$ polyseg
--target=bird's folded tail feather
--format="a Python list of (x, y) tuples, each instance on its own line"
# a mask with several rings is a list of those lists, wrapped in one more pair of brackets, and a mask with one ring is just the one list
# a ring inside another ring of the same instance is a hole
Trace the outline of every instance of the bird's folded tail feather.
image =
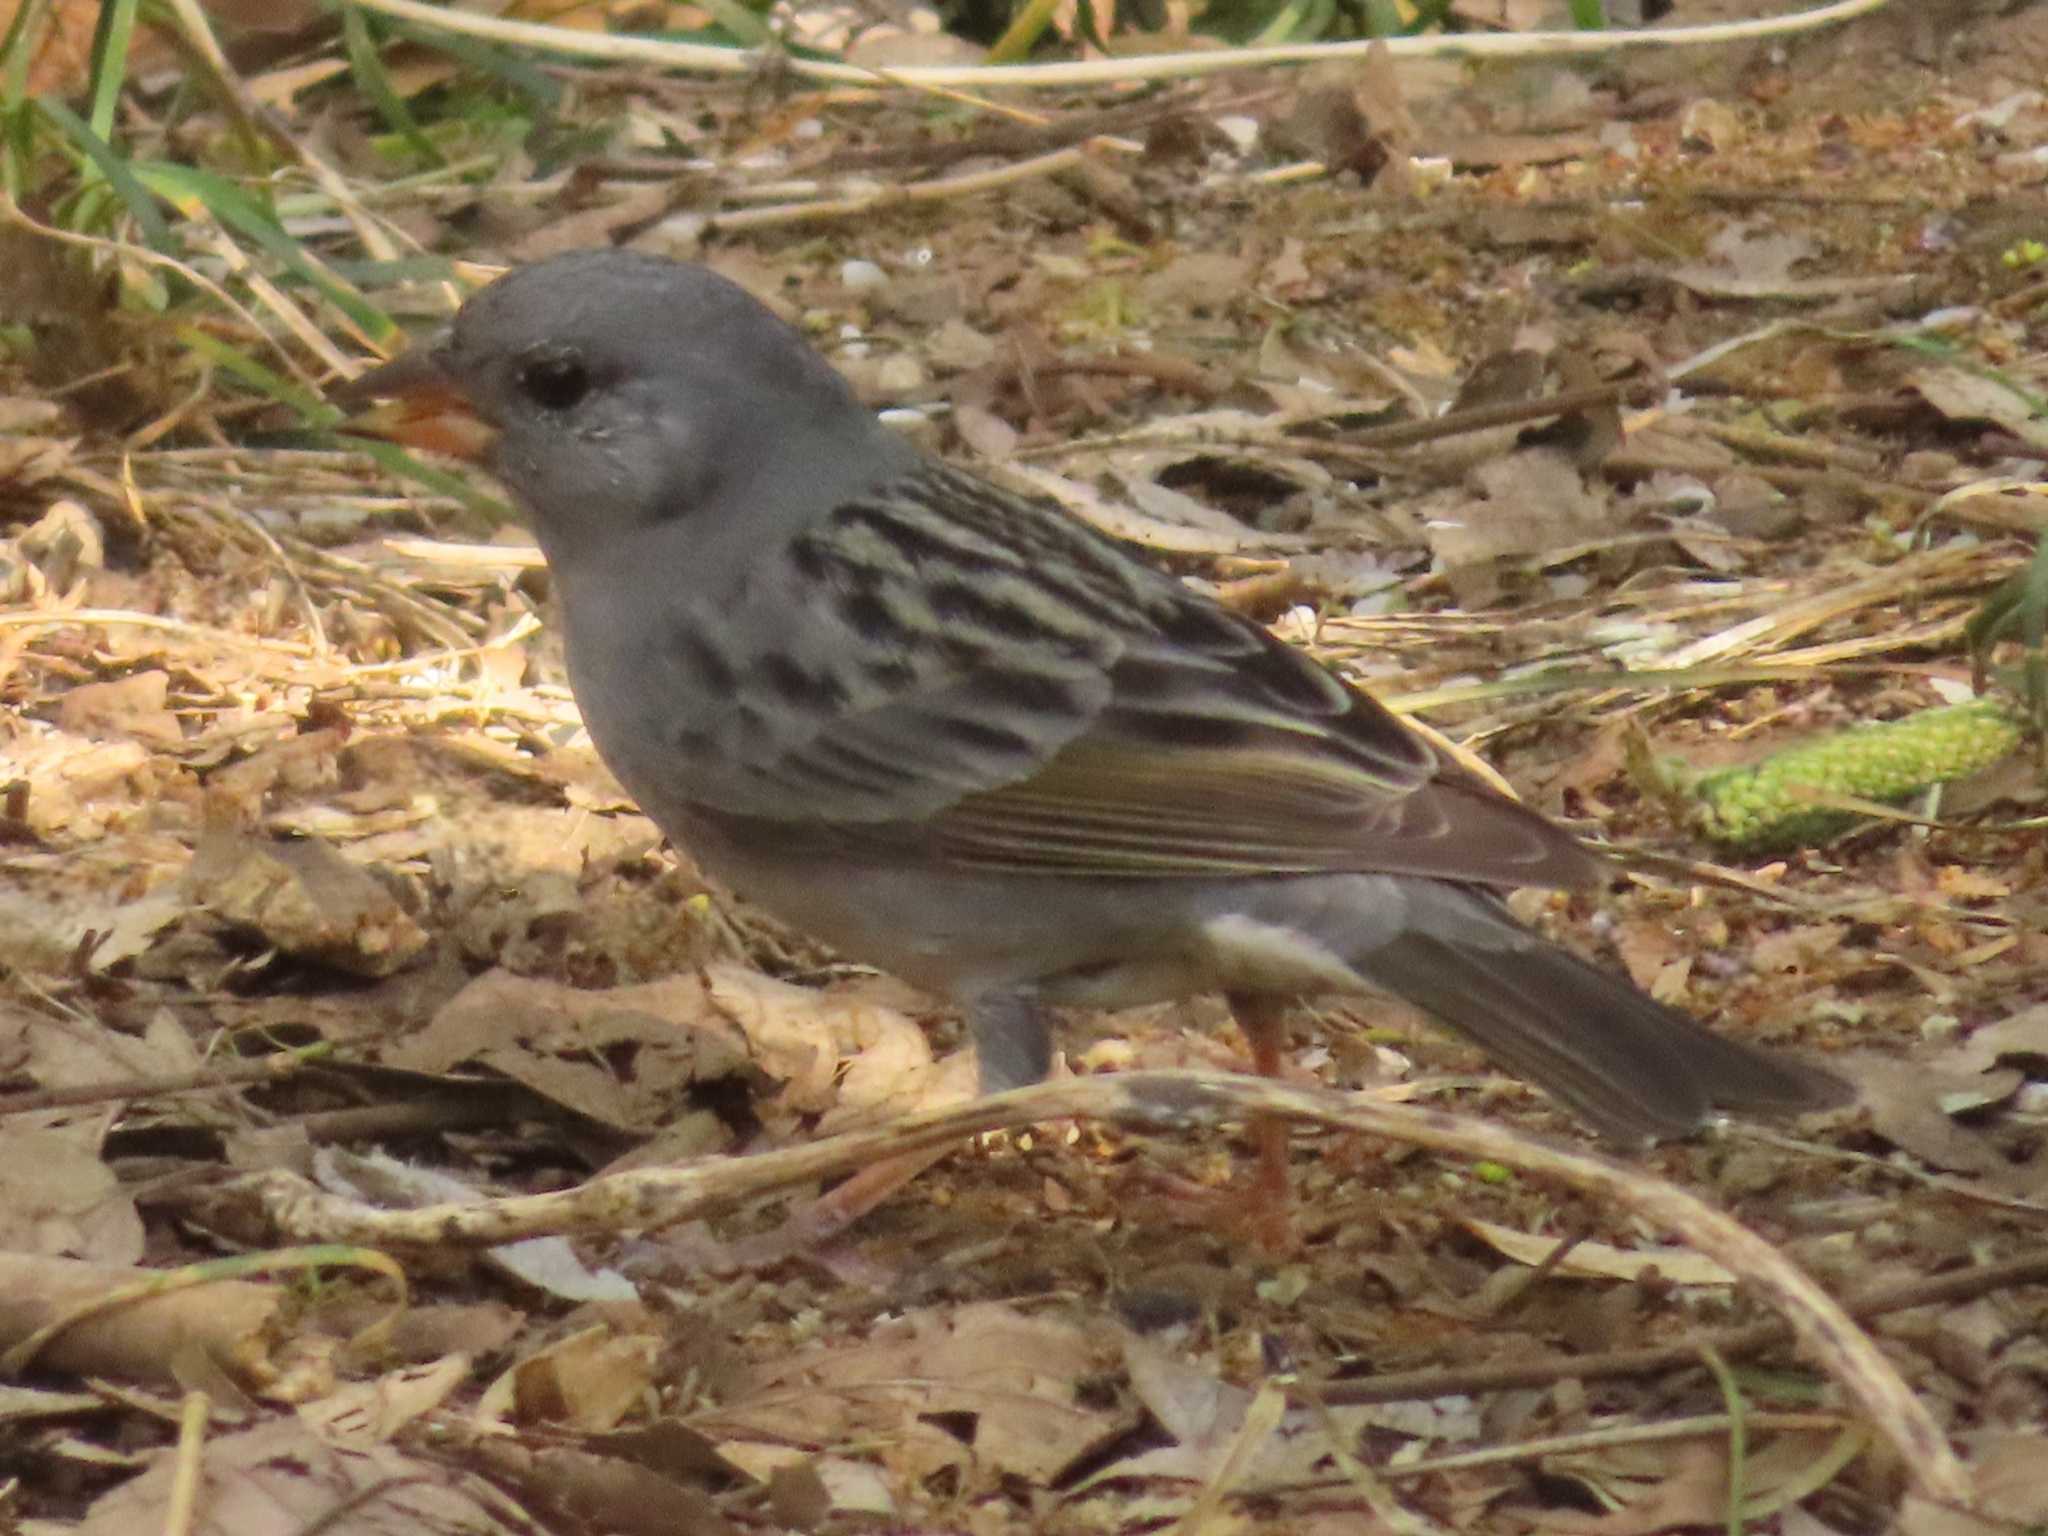
[[(1359, 971), (1470, 1039), (1503, 1067), (1545, 1089), (1602, 1132), (1634, 1141), (1683, 1135), (1697, 1129), (1716, 1110), (1782, 1115), (1825, 1107), (1848, 1098), (1847, 1086), (1831, 1074), (1721, 1036), (1524, 928), (1482, 894), (1440, 886), (1443, 896), (1471, 903), (1442, 934), (1415, 924), (1356, 963)], [(1469, 921), (1480, 902), (1498, 914), (1497, 944)]]

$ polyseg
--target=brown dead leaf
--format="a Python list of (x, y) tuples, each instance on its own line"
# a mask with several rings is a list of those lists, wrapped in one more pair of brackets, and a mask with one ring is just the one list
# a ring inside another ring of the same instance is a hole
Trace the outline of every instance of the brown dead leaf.
[[(1079, 1387), (1100, 1373), (1108, 1353), (1099, 1334), (1045, 1318), (1027, 1316), (1006, 1305), (991, 1303), (920, 1312), (882, 1327), (866, 1342), (832, 1341), (761, 1370), (752, 1396), (698, 1416), (692, 1423), (719, 1443), (720, 1453), (746, 1466), (751, 1445), (843, 1443), (852, 1437), (889, 1445), (915, 1469), (971, 1465), (982, 1478), (1010, 1474), (1042, 1486), (1089, 1449), (1128, 1426), (1128, 1416), (1084, 1404)], [(935, 1428), (931, 1419), (955, 1414), (972, 1422), (963, 1440)]]
[(2025, 1164), (2015, 1165), (1984, 1131), (1959, 1123), (1953, 1116), (2007, 1100), (2024, 1080), (2020, 1072), (2004, 1069), (1978, 1074), (1941, 1071), (1922, 1062), (1902, 1060), (1869, 1052), (1850, 1052), (1831, 1057), (1829, 1065), (1856, 1086), (1858, 1101), (1868, 1115), (1873, 1132), (1935, 1169), (1976, 1175), (1990, 1190), (2024, 1196), (2039, 1194), (2039, 1171)]
[(1983, 1432), (1969, 1438), (1970, 1468), (1978, 1491), (1979, 1507), (1984, 1513), (2005, 1521), (2037, 1527), (2048, 1520), (2048, 1434), (2024, 1431), (2013, 1433)]
[(0, 781), (20, 782), (30, 787), (20, 807), (23, 827), (39, 837), (86, 841), (142, 819), (159, 771), (144, 743), (131, 739), (97, 743), (37, 720), (16, 718), (0, 744)]
[[(14, 1347), (69, 1317), (71, 1325), (54, 1329), (36, 1356), (37, 1369), (170, 1385), (176, 1382), (187, 1358), (197, 1355), (230, 1373), (231, 1391), (250, 1390), (283, 1402), (331, 1391), (330, 1347), (291, 1332), (282, 1319), (286, 1299), (280, 1287), (241, 1280), (217, 1280), (207, 1286), (160, 1288), (161, 1271), (0, 1252), (0, 1346)], [(100, 1310), (82, 1322), (73, 1315), (119, 1291), (138, 1292), (122, 1306)]]
[(1177, 308), (1214, 302), (1218, 295), (1239, 293), (1247, 287), (1253, 274), (1252, 262), (1244, 256), (1220, 251), (1195, 250), (1182, 253), (1140, 280), (1137, 293), (1143, 302), (1156, 307)]
[(1622, 919), (1616, 926), (1613, 937), (1617, 952), (1632, 979), (1638, 987), (1648, 988), (1662, 972), (1678, 958), (1686, 946), (1669, 921), (1653, 916)]
[(1728, 1462), (1725, 1446), (1709, 1441), (1694, 1441), (1672, 1450), (1660, 1448), (1653, 1470), (1639, 1471), (1640, 1461), (1622, 1454), (1545, 1459), (1545, 1471), (1553, 1476), (1567, 1476), (1586, 1482), (1598, 1497), (1617, 1498), (1616, 1473), (1625, 1469), (1640, 1496), (1602, 1515), (1579, 1514), (1566, 1510), (1547, 1511), (1541, 1528), (1579, 1536), (1649, 1536), (1653, 1533), (1722, 1524), (1728, 1508)]
[(471, 1378), (471, 1360), (465, 1355), (450, 1355), (421, 1364), (387, 1372), (372, 1380), (345, 1384), (324, 1397), (297, 1406), (300, 1420), (333, 1440), (353, 1444), (385, 1444), (425, 1416), (442, 1408)]
[(1717, 152), (1729, 149), (1740, 143), (1745, 134), (1742, 116), (1726, 103), (1710, 98), (1700, 98), (1690, 103), (1682, 115), (1679, 126), (1681, 141), (1688, 147)]
[(1491, 458), (1471, 471), (1470, 493), (1432, 509), (1425, 529), (1430, 548), (1468, 602), (1477, 598), (1463, 583), (1490, 584), (1493, 568), (1505, 561), (1544, 556), (1606, 536), (1614, 531), (1614, 502), (1589, 486), (1568, 455), (1539, 447)]
[(17, 1119), (0, 1124), (0, 1249), (15, 1254), (71, 1258), (111, 1265), (131, 1265), (140, 1260), (144, 1249), (142, 1222), (133, 1202), (99, 1154), (99, 1126), (43, 1124)]
[(278, 842), (219, 830), (201, 839), (183, 886), (190, 900), (229, 924), (255, 932), (267, 945), (352, 974), (375, 978), (391, 975), (419, 956), (431, 939), (383, 883), (321, 841)]
[(2038, 1065), (2048, 1062), (2048, 1005), (2035, 1005), (1971, 1031), (1963, 1042), (1948, 1053), (1941, 1063), (1945, 1069), (1960, 1073), (1984, 1073), (2005, 1061), (2026, 1060)]
[[(385, 1056), (387, 1064), (425, 1072), (445, 1072), (464, 1062), (488, 1067), (577, 1112), (623, 1129), (647, 1129), (657, 1125), (690, 1084), (729, 1076), (750, 1061), (744, 1037), (713, 1008), (703, 983), (697, 977), (676, 977), (637, 986), (591, 991), (493, 970), (478, 977), (439, 1010), (427, 1027), (395, 1043)], [(614, 1068), (608, 1062), (623, 1055), (630, 1068)]]
[(1817, 923), (1792, 926), (1762, 937), (1750, 948), (1750, 964), (1761, 973), (1808, 973), (1821, 961), (1840, 950), (1849, 935), (1844, 924)]
[[(1646, 1536), (1650, 1533), (1727, 1525), (1729, 1473), (1726, 1442), (1695, 1441), (1688, 1448), (1648, 1443), (1624, 1443), (1591, 1452), (1545, 1458), (1544, 1471), (1580, 1482), (1602, 1503), (1621, 1505), (1603, 1514), (1580, 1514), (1564, 1508), (1545, 1509), (1535, 1516), (1538, 1530), (1579, 1532), (1584, 1536)], [(1803, 1489), (1815, 1463), (1830, 1452), (1830, 1433), (1793, 1431), (1751, 1436), (1743, 1464), (1743, 1491), (1750, 1504), (1776, 1509), (1788, 1485)]]
[(42, 1088), (55, 1089), (188, 1075), (203, 1065), (185, 1028), (166, 1010), (153, 1015), (141, 1036), (110, 1030), (77, 1020), (0, 1007), (0, 1052)]
[[(529, 1312), (502, 1302), (459, 1302), (414, 1304), (389, 1324), (386, 1339), (391, 1358), (432, 1365), (452, 1355), (471, 1360), (503, 1350), (530, 1320)], [(364, 1321), (382, 1321), (381, 1313)]]
[[(1716, 1262), (1692, 1249), (1675, 1247), (1623, 1248), (1597, 1241), (1581, 1241), (1572, 1245), (1550, 1272), (1585, 1279), (1637, 1281), (1652, 1271), (1673, 1284), (1693, 1286), (1733, 1286), (1737, 1278)], [(1462, 1225), (1497, 1251), (1519, 1263), (1532, 1266), (1548, 1262), (1561, 1241), (1555, 1235), (1526, 1232), (1469, 1217)]]
[(1720, 228), (1707, 242), (1708, 253), (1719, 261), (1724, 272), (1746, 284), (1764, 285), (1788, 280), (1797, 264), (1815, 257), (1818, 248), (1810, 236), (1737, 221)]
[(621, 1333), (605, 1323), (579, 1330), (518, 1361), (485, 1392), (478, 1416), (532, 1426), (551, 1425), (583, 1433), (608, 1433), (648, 1401), (664, 1346), (659, 1335), (645, 1332)]
[(80, 913), (76, 922), (81, 943), (88, 933), (94, 937), (87, 963), (93, 971), (103, 973), (146, 952), (159, 934), (187, 911), (190, 904), (173, 881), (162, 884), (136, 900), (114, 906)]
[(337, 728), (282, 732), (236, 761), (224, 763), (207, 776), (206, 789), (209, 811), (219, 820), (250, 826), (258, 823), (267, 800), (274, 795), (328, 790), (339, 784), (340, 755), (347, 733)]
[(669, 178), (654, 184), (613, 192), (597, 205), (571, 211), (540, 226), (515, 242), (508, 254), (517, 262), (535, 261), (570, 250), (609, 243), (616, 231), (636, 229), (653, 223), (690, 195), (691, 189), (685, 180)]
[(1985, 1431), (1965, 1437), (1966, 1464), (1976, 1491), (1970, 1512), (1957, 1509), (1911, 1494), (1902, 1503), (1895, 1526), (1900, 1536), (2008, 1536), (2015, 1530), (2038, 1528), (2048, 1517), (2048, 1435), (2029, 1429), (2016, 1432)]
[(1949, 420), (1967, 422), (1990, 422), (2037, 449), (2048, 449), (2048, 418), (2037, 413), (2033, 400), (2021, 390), (1989, 374), (1953, 366), (1931, 366), (1914, 371), (1906, 380), (1912, 389)]
[(837, 1108), (859, 1112), (881, 1107), (899, 1111), (940, 1101), (930, 1097), (940, 1086), (928, 1042), (918, 1025), (894, 1005), (902, 993), (893, 983), (859, 983), (822, 990), (781, 983), (742, 966), (717, 966), (704, 971), (712, 1004), (741, 1029), (760, 1068), (786, 1083), (776, 1102), (776, 1109), (811, 1114)]
[[(452, 1471), (444, 1461), (420, 1461), (389, 1446), (369, 1444), (338, 1445), (290, 1416), (242, 1432), (210, 1439), (203, 1446), (202, 1473), (207, 1493), (189, 1530), (192, 1536), (274, 1536), (281, 1530), (319, 1529), (327, 1536), (514, 1536), (529, 1529), (504, 1522), (502, 1497), (480, 1480)], [(77, 1536), (127, 1536), (161, 1528), (179, 1455), (175, 1447), (153, 1454), (146, 1471), (95, 1501), (77, 1529)]]
[[(47, 593), (70, 594), (81, 578), (105, 567), (105, 535), (98, 518), (80, 503), (60, 498), (35, 522), (16, 535), (12, 541), (22, 558), (36, 570)], [(11, 462), (0, 464), (0, 480), (32, 481), (47, 455), (47, 447), (37, 450), (33, 459), (19, 457), (34, 446), (33, 439), (5, 445)]]
[[(1256, 1393), (1223, 1379), (1215, 1370), (1183, 1359), (1149, 1338), (1127, 1333), (1124, 1340), (1125, 1363), (1136, 1395), (1175, 1444), (1141, 1452), (1106, 1466), (1090, 1480), (1153, 1476), (1209, 1484), (1236, 1451), (1255, 1406)], [(1328, 1424), (1333, 1421), (1348, 1442), (1370, 1427), (1425, 1441), (1470, 1441), (1480, 1434), (1477, 1411), (1468, 1399), (1454, 1398), (1431, 1403), (1415, 1402), (1332, 1408), (1329, 1419), (1305, 1409), (1286, 1411), (1262, 1438), (1233, 1486), (1246, 1492), (1268, 1485), (1309, 1481), (1331, 1455)]]
[(551, 1529), (614, 1533), (618, 1536), (731, 1536), (734, 1527), (716, 1512), (709, 1497), (699, 1488), (634, 1460), (572, 1446), (535, 1447), (493, 1436), (468, 1446), (469, 1457), (488, 1470), (494, 1481), (513, 1490), (538, 1513), (552, 1517)]
[(167, 707), (170, 674), (157, 668), (110, 681), (78, 685), (67, 691), (59, 705), (57, 721), (61, 728), (96, 741), (130, 738), (155, 746), (178, 746), (184, 738), (177, 716)]

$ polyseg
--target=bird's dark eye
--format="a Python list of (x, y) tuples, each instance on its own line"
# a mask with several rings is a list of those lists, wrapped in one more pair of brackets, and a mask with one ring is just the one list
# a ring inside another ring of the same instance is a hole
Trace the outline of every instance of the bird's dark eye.
[(527, 360), (517, 373), (517, 384), (521, 392), (535, 404), (548, 411), (565, 411), (579, 404), (591, 391), (592, 379), (589, 370), (580, 358), (567, 354), (551, 353)]

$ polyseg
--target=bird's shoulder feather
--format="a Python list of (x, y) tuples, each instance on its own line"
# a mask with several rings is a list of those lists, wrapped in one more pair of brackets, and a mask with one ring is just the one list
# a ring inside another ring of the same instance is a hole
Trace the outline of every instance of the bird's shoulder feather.
[(776, 578), (792, 597), (791, 621), (777, 642), (733, 663), (728, 711), (752, 712), (754, 725), (698, 729), (697, 740), (722, 744), (723, 761), (693, 764), (689, 792), (721, 816), (831, 827), (857, 841), (904, 844), (957, 865), (1001, 871), (1130, 878), (1394, 870), (1506, 884), (1583, 880), (1593, 863), (1567, 835), (1457, 768), (1378, 703), (1303, 653), (1140, 560), (1051, 504), (1023, 498), (967, 473), (932, 463), (878, 493), (847, 501), (791, 538)]

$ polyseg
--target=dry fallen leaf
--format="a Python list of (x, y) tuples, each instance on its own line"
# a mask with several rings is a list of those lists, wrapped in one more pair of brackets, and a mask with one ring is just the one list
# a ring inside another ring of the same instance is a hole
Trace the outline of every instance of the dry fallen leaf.
[[(753, 1456), (747, 1447), (861, 1440), (890, 1450), (910, 1467), (970, 1467), (978, 1480), (1011, 1474), (1042, 1485), (1128, 1423), (1127, 1415), (1088, 1404), (1080, 1389), (1101, 1371), (1107, 1354), (1101, 1334), (991, 1303), (920, 1312), (879, 1327), (867, 1341), (831, 1341), (761, 1367), (751, 1395), (696, 1416), (694, 1424), (717, 1441), (721, 1453), (746, 1465)], [(971, 1423), (963, 1439), (933, 1427), (935, 1418), (958, 1415)]]
[[(336, 1444), (294, 1417), (283, 1417), (238, 1433), (209, 1438), (203, 1445), (201, 1467), (207, 1489), (189, 1536), (276, 1536), (279, 1531), (319, 1528), (327, 1536), (526, 1536), (527, 1523), (508, 1524), (500, 1496), (484, 1481), (451, 1469), (444, 1460), (421, 1460), (384, 1444)], [(76, 1530), (78, 1536), (129, 1536), (161, 1528), (177, 1460), (176, 1447), (154, 1453), (145, 1472), (95, 1501)]]
[[(1625, 1249), (1597, 1241), (1581, 1241), (1572, 1245), (1549, 1273), (1580, 1278), (1635, 1281), (1652, 1272), (1673, 1284), (1695, 1286), (1723, 1286), (1735, 1284), (1735, 1277), (1719, 1264), (1691, 1249), (1667, 1247)], [(1502, 1254), (1524, 1265), (1544, 1264), (1559, 1246), (1559, 1237), (1525, 1232), (1469, 1217), (1462, 1225)]]
[(189, 899), (231, 925), (250, 930), (281, 951), (364, 977), (384, 977), (406, 966), (427, 947), (431, 939), (388, 887), (320, 841), (278, 842), (221, 830), (205, 837), (197, 849), (183, 886)]
[(17, 1117), (0, 1123), (0, 1252), (88, 1260), (113, 1266), (138, 1263), (144, 1251), (143, 1227), (132, 1199), (99, 1154), (100, 1126), (95, 1120), (69, 1126)]

